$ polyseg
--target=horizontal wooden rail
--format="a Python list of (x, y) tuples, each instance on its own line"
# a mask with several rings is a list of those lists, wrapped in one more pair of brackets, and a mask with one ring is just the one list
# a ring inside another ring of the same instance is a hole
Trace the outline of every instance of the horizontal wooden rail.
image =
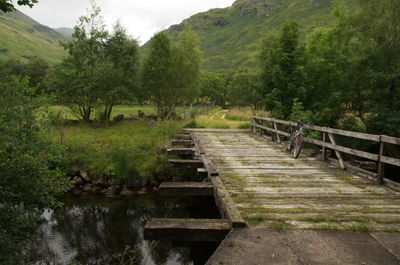
[[(377, 162), (378, 164), (377, 182), (382, 185), (384, 177), (384, 165), (387, 164), (400, 167), (400, 159), (386, 156), (384, 154), (384, 148), (385, 144), (400, 145), (400, 138), (397, 138), (384, 135), (378, 135), (349, 131), (312, 125), (308, 124), (304, 124), (304, 128), (314, 131), (322, 133), (322, 140), (313, 139), (306, 137), (303, 138), (304, 142), (310, 143), (322, 147), (323, 157), (325, 160), (326, 149), (331, 149), (335, 151), (339, 164), (342, 169), (346, 169), (346, 165), (343, 160), (341, 154), (343, 153)], [(290, 137), (290, 133), (283, 131), (279, 127), (278, 125), (283, 125), (291, 127), (298, 126), (297, 122), (275, 119), (266, 117), (252, 116), (252, 122), (253, 132), (256, 133), (263, 134), (263, 131), (270, 133), (275, 136), (278, 142), (281, 143), (281, 136)], [(335, 136), (336, 135), (375, 142), (380, 144), (380, 149), (379, 154), (376, 154), (342, 146), (336, 143)], [(328, 138), (330, 142), (327, 141)]]

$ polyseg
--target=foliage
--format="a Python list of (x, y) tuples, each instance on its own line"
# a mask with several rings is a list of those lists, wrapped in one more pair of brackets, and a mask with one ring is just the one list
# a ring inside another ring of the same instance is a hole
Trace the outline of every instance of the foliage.
[(53, 69), (48, 76), (48, 82), (49, 92), (57, 94), (59, 102), (69, 106), (83, 121), (88, 122), (90, 121), (96, 108), (100, 120), (107, 121), (110, 119), (114, 105), (123, 101), (132, 99), (139, 96), (138, 77), (138, 45), (136, 40), (130, 38), (127, 34), (125, 29), (118, 23), (115, 25), (113, 34), (109, 35), (105, 28), (100, 9), (92, 1), (92, 8), (89, 15), (81, 17), (77, 26), (75, 27), (72, 41), (64, 45), (69, 54), (62, 62)]
[[(14, 10), (15, 10), (15, 8), (14, 4), (12, 0), (0, 0), (0, 10), (4, 12), (10, 12)], [(37, 0), (18, 0), (17, 3), (17, 4), (22, 6), (23, 5), (31, 7), (39, 1)]]
[(158, 118), (165, 119), (174, 116), (176, 107), (180, 103), (191, 103), (198, 93), (198, 83), (200, 74), (199, 70), (201, 54), (198, 42), (198, 38), (188, 26), (180, 35), (176, 44), (171, 42), (168, 36), (165, 32), (160, 32), (153, 37), (149, 45), (148, 51), (144, 59), (142, 70), (142, 86), (148, 92), (147, 97), (157, 105)]
[(38, 118), (39, 111), (44, 105), (44, 99), (36, 94), (34, 89), (28, 87), (28, 80), (24, 78), (12, 77), (0, 80), (0, 183), (0, 264), (19, 264), (20, 260), (20, 253), (33, 231), (39, 214), (44, 208), (58, 206), (56, 197), (66, 191), (69, 187), (69, 180), (63, 177), (61, 160), (62, 150), (43, 139), (40, 135), (42, 124)]
[(127, 99), (131, 99), (135, 96), (140, 98), (140, 94), (138, 84), (138, 64), (139, 60), (138, 55), (138, 44), (136, 40), (129, 38), (124, 28), (118, 22), (114, 27), (114, 32), (112, 36), (110, 36), (105, 44), (105, 61), (99, 72), (99, 79), (98, 81), (100, 85), (99, 99), (102, 105), (101, 109), (102, 113), (100, 118), (107, 121), (109, 120), (114, 106), (117, 103)]
[(279, 37), (270, 39), (264, 44), (262, 54), (262, 85), (260, 94), (264, 95), (266, 108), (270, 111), (274, 117), (288, 119), (292, 111), (293, 100), (298, 99), (302, 102), (305, 96), (304, 49), (299, 42), (299, 36), (298, 25), (288, 20), (285, 24)]
[(149, 97), (157, 106), (157, 113), (159, 117), (165, 117), (170, 114), (173, 110), (176, 98), (175, 99), (176, 93), (172, 90), (171, 92), (174, 77), (172, 71), (173, 59), (171, 43), (170, 39), (166, 34), (161, 32), (155, 35), (151, 40), (148, 53), (144, 59), (142, 74), (142, 85), (147, 92)]
[[(296, 25), (289, 23), (284, 25), (279, 37), (270, 37), (264, 43), (261, 57), (262, 83), (262, 93), (266, 108), (274, 117), (298, 119), (326, 126), (336, 126), (346, 129), (353, 129), (378, 134), (387, 134), (399, 137), (400, 103), (400, 39), (397, 33), (399, 29), (400, 18), (399, 3), (393, 0), (377, 1), (359, 1), (359, 12), (350, 16), (347, 6), (343, 0), (335, 0), (332, 15), (336, 18), (333, 24), (314, 30), (305, 43), (301, 43)], [(377, 21), (371, 26), (370, 20)]]
[(48, 63), (38, 58), (32, 58), (26, 63), (24, 63), (15, 59), (10, 59), (0, 63), (0, 78), (4, 80), (12, 76), (24, 76), (28, 78), (29, 82), (29, 86), (32, 87), (42, 86), (42, 84), (49, 68)]
[(238, 106), (247, 106), (252, 105), (256, 110), (260, 104), (260, 100), (261, 96), (259, 94), (259, 78), (257, 74), (248, 69), (239, 69), (235, 74), (230, 93), (230, 101), (231, 105)]

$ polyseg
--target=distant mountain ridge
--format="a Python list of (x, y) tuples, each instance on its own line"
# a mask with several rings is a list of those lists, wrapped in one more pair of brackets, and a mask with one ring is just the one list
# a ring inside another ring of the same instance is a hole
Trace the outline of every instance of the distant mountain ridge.
[[(185, 20), (180, 24), (171, 26), (167, 31), (174, 39), (183, 28), (184, 23), (188, 23), (199, 36), (204, 54), (203, 68), (212, 71), (221, 71), (235, 69), (241, 67), (245, 67), (254, 68), (258, 63), (258, 58), (262, 41), (268, 33), (279, 29), (286, 19), (292, 19), (298, 22), (303, 33), (302, 36), (306, 36), (315, 28), (328, 25), (334, 20), (332, 13), (332, 6), (333, 0), (237, 0), (231, 7), (225, 8), (212, 9), (206, 12), (197, 14)], [(347, 0), (346, 2), (350, 9), (354, 7), (356, 0)]]
[(0, 11), (0, 60), (3, 60), (12, 58), (22, 60), (28, 60), (33, 57), (41, 58), (51, 64), (59, 62), (66, 53), (59, 43), (68, 41), (68, 38), (53, 29), (37, 22), (28, 16), (17, 10), (11, 13), (4, 13)]
[(55, 30), (59, 33), (63, 35), (65, 37), (69, 39), (71, 39), (74, 32), (74, 29), (66, 27), (62, 27), (60, 28), (56, 28)]

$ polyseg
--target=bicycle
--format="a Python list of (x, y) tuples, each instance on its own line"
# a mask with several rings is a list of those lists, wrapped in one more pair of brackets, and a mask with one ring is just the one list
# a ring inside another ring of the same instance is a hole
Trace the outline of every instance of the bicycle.
[(292, 152), (293, 150), (293, 156), (296, 160), (299, 156), (302, 148), (303, 138), (303, 123), (300, 122), (300, 120), (297, 124), (296, 130), (291, 133), (291, 135), (289, 139), (288, 147), (287, 148), (289, 152)]

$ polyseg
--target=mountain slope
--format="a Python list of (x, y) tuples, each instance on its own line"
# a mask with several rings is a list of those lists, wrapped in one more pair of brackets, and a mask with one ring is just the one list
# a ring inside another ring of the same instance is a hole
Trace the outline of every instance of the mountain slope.
[(62, 28), (57, 28), (54, 30), (61, 34), (65, 37), (69, 39), (72, 39), (72, 36), (74, 32), (74, 29), (65, 27), (60, 27)]
[[(199, 34), (204, 57), (203, 68), (214, 71), (228, 70), (233, 68), (244, 67), (253, 67), (257, 65), (259, 52), (263, 38), (275, 30), (279, 29), (286, 19), (292, 19), (299, 23), (302, 32), (304, 37), (317, 27), (324, 26), (330, 24), (334, 18), (332, 14), (332, 4), (333, 0), (237, 0), (231, 7), (220, 9), (213, 9), (207, 12), (197, 14), (182, 22), (181, 24), (172, 26), (167, 30), (174, 39), (182, 29), (185, 22), (190, 24), (195, 32)], [(346, 0), (347, 4), (354, 8), (354, 4), (355, 0)]]
[(60, 61), (60, 60), (66, 53), (60, 45), (60, 41), (66, 42), (67, 40), (64, 36), (54, 30), (35, 21), (21, 12), (17, 11), (10, 13), (4, 13), (0, 11), (0, 60), (12, 58), (23, 60), (28, 60), (29, 58), (36, 57), (40, 58), (52, 64)]

